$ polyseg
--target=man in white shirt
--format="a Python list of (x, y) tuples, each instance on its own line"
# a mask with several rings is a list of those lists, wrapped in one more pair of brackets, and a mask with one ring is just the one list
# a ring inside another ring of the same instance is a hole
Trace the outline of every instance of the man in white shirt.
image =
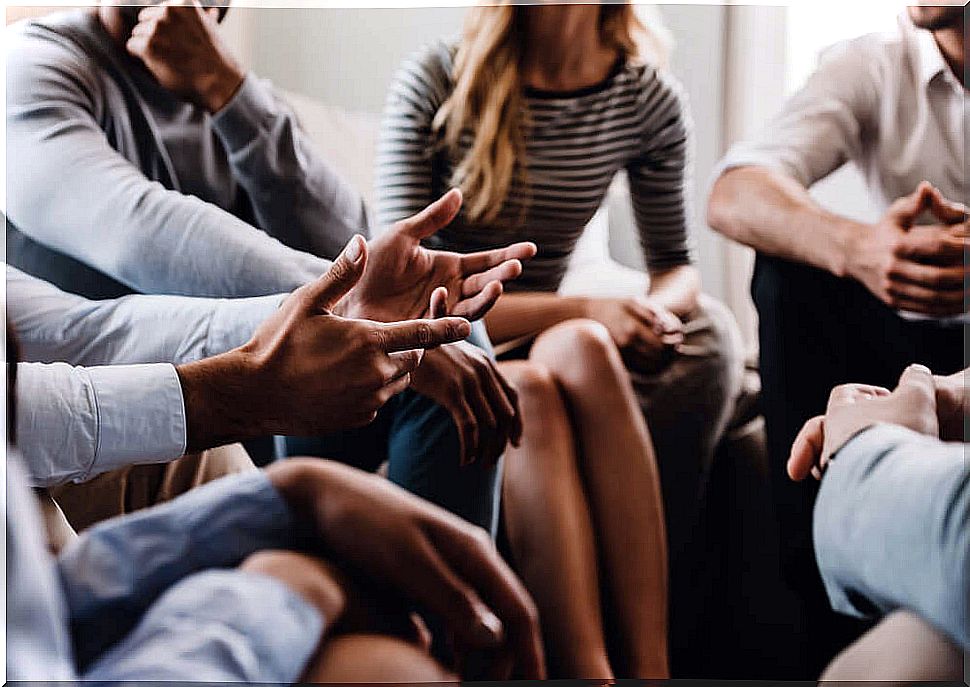
[[(787, 581), (805, 602), (808, 665), (818, 669), (848, 637), (835, 632), (811, 553), (811, 516), (815, 490), (799, 490), (786, 482), (783, 465), (801, 424), (823, 411), (831, 387), (854, 380), (889, 388), (909, 363), (920, 362), (945, 375), (962, 369), (967, 269), (964, 259), (968, 243), (965, 205), (970, 199), (966, 170), (967, 87), (963, 77), (965, 61), (963, 7), (911, 6), (894, 33), (866, 35), (828, 50), (814, 75), (758, 138), (735, 146), (722, 163), (709, 200), (708, 221), (714, 229), (759, 251), (751, 291), (759, 313), (760, 363), (768, 444)], [(885, 214), (874, 224), (859, 222), (828, 212), (813, 200), (807, 189), (849, 161), (865, 174), (873, 206)]]

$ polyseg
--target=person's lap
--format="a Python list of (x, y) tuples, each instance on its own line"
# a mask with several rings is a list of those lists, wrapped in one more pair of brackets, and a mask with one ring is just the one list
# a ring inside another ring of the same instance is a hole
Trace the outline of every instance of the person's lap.
[[(392, 399), (378, 414), (377, 420), (366, 427), (322, 437), (286, 437), (285, 442), (285, 456), (308, 455), (335, 460), (369, 471), (374, 471), (387, 462), (387, 478), (404, 488), (495, 534), (499, 469), (476, 464), (461, 466), (459, 460), (459, 437), (452, 417), (445, 409), (427, 398), (408, 390)], [(481, 323), (476, 323), (469, 341), (490, 352), (491, 348)]]
[(858, 283), (836, 277), (812, 267), (759, 254), (752, 283), (752, 295), (759, 314), (760, 365), (762, 385), (762, 408), (765, 419), (773, 497), (778, 518), (784, 578), (806, 605), (811, 648), (810, 669), (820, 669), (831, 656), (866, 627), (860, 623), (830, 612), (815, 563), (811, 532), (812, 513), (817, 485), (791, 482), (784, 471), (791, 444), (805, 421), (823, 412), (832, 388), (842, 383), (859, 382), (892, 388), (906, 365), (916, 362), (925, 364), (938, 373), (952, 373), (964, 367), (963, 334), (961, 327), (943, 328), (933, 323), (906, 320), (880, 302)]

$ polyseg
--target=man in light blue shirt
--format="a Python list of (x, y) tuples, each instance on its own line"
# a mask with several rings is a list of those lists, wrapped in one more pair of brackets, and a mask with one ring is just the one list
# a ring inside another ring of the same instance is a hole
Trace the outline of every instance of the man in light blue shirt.
[(787, 470), (794, 480), (804, 479), (810, 472), (821, 480), (813, 527), (816, 559), (833, 609), (857, 617), (884, 618), (880, 624), (835, 659), (822, 678), (836, 680), (954, 680), (962, 677), (962, 652), (970, 651), (970, 462), (966, 457), (965, 427), (970, 411), (967, 371), (936, 379), (923, 365), (912, 365), (904, 372), (895, 390), (860, 384), (843, 385), (832, 390), (826, 414), (808, 421), (793, 446)]

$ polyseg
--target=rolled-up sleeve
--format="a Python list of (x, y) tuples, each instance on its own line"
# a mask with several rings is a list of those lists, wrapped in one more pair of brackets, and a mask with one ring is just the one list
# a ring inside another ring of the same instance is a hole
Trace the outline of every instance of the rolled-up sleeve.
[(186, 445), (186, 420), (181, 386), (175, 368), (169, 364), (125, 365), (87, 368), (63, 364), (20, 363), (17, 369), (17, 434), (29, 481), (35, 486), (48, 486), (73, 481), (85, 481), (101, 473), (131, 464), (163, 462), (182, 456)]
[(970, 649), (970, 465), (964, 444), (948, 444), (894, 425), (878, 425), (856, 436), (838, 452), (826, 471), (815, 507), (814, 534), (816, 557), (833, 609), (852, 616), (874, 616), (902, 609), (914, 612), (941, 630), (965, 649)]
[(788, 100), (779, 114), (754, 139), (736, 144), (714, 170), (713, 179), (733, 168), (755, 166), (770, 168), (792, 177), (804, 186), (809, 187), (837, 169), (847, 161), (861, 159), (863, 152), (864, 134), (870, 126), (879, 100), (879, 88), (872, 62), (875, 58), (868, 48), (871, 38), (866, 37), (831, 47), (824, 53), (818, 68), (801, 90)]
[(210, 570), (186, 577), (170, 588), (152, 605), (132, 632), (93, 663), (81, 679), (111, 682), (130, 681), (175, 681), (189, 683), (231, 682), (289, 684), (298, 680), (319, 641), (325, 620), (316, 608), (276, 578), (237, 570)]

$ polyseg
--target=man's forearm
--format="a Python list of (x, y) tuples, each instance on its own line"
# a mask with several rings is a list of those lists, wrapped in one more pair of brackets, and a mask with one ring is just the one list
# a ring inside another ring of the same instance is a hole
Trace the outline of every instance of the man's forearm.
[(225, 444), (274, 434), (276, 426), (271, 417), (273, 411), (267, 389), (261, 380), (256, 361), (240, 348), (220, 355), (176, 367), (182, 389), (186, 418), (186, 452), (190, 453)]
[(859, 235), (863, 228), (860, 224), (826, 211), (813, 200), (806, 189), (793, 179), (770, 169), (758, 167), (741, 167), (726, 171), (714, 185), (708, 207), (708, 222), (712, 228), (730, 238), (767, 254), (805, 263), (824, 269), (837, 276), (845, 276), (852, 238)]

